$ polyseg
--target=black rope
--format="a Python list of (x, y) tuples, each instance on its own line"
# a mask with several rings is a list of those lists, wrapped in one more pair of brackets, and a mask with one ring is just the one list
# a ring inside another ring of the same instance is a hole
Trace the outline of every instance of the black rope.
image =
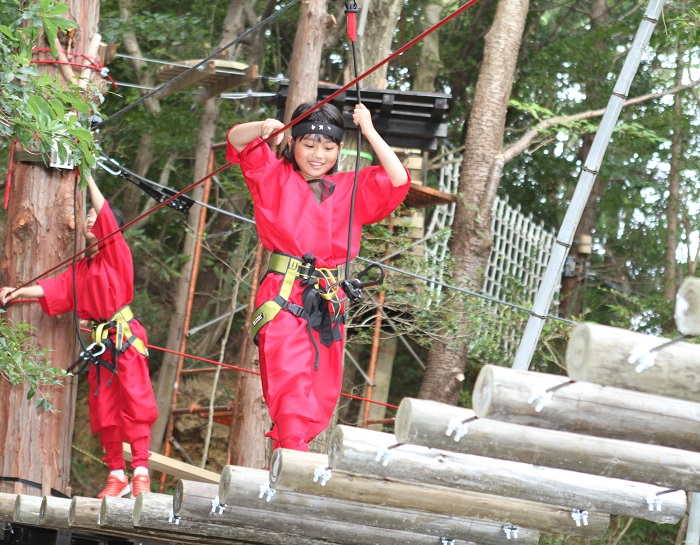
[[(15, 477), (10, 477), (0, 476), (0, 482), (4, 482), (19, 483), (33, 488), (42, 489), (42, 484), (36, 482), (21, 478)], [(50, 488), (51, 495), (55, 497), (64, 498), (69, 499), (69, 497), (63, 493), (53, 488)]]
[(107, 118), (98, 122), (93, 125), (92, 130), (120, 116), (134, 108), (138, 105), (184, 77), (188, 74), (198, 69), (215, 57), (248, 37), (262, 27), (266, 25), (296, 4), (300, 0), (290, 0), (290, 2), (282, 7), (273, 14), (249, 29), (229, 43), (219, 48), (197, 64), (181, 73), (172, 79), (143, 96), (136, 101), (113, 114)]

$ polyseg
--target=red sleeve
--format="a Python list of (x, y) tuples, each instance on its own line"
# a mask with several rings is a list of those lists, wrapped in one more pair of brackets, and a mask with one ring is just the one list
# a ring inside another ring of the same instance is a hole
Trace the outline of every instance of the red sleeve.
[(71, 265), (66, 271), (55, 277), (40, 280), (36, 283), (41, 286), (44, 291), (44, 297), (39, 299), (40, 304), (44, 312), (51, 316), (67, 312), (73, 310), (74, 306), (73, 277), (73, 266)]
[(365, 225), (377, 222), (389, 216), (403, 201), (407, 194), (410, 187), (411, 177), (407, 170), (408, 182), (400, 186), (395, 186), (382, 166), (365, 167), (359, 171), (356, 211), (360, 212), (361, 222)]
[[(264, 202), (265, 196), (274, 193), (273, 184), (280, 180), (280, 176), (270, 174), (271, 170), (279, 165), (281, 161), (275, 154), (266, 142), (265, 144), (260, 137), (250, 142), (240, 153), (231, 145), (227, 138), (226, 158), (230, 163), (240, 165), (244, 178), (255, 202)], [(267, 191), (261, 193), (260, 187), (264, 182)]]
[[(129, 290), (133, 292), (134, 279), (133, 260), (130, 250), (123, 236), (122, 232), (118, 232), (99, 244), (99, 251), (105, 261), (116, 271), (117, 277), (122, 281), (127, 283)], [(101, 241), (109, 235), (118, 231), (119, 227), (113, 214), (109, 204), (106, 200), (101, 210), (92, 229), (93, 234)]]

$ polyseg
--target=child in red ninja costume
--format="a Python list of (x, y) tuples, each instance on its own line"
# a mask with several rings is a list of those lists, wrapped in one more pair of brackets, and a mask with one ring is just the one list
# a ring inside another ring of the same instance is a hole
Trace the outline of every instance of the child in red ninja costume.
[[(76, 306), (74, 291), (77, 298), (77, 315), (82, 320), (89, 320), (93, 328), (91, 349), (84, 352), (94, 354), (90, 361), (88, 379), (90, 387), (89, 406), (92, 433), (99, 434), (109, 471), (107, 485), (97, 497), (111, 496), (118, 497), (131, 493), (133, 499), (141, 492), (150, 492), (150, 479), (148, 469), (150, 430), (157, 417), (157, 407), (149, 375), (146, 331), (138, 320), (134, 318), (128, 305), (133, 298), (134, 276), (132, 255), (120, 231), (88, 251), (86, 255), (75, 264), (75, 277), (72, 267), (56, 277), (38, 281), (37, 285), (18, 288), (5, 287), (0, 290), (0, 305), (18, 298), (38, 298), (43, 310), (51, 316), (73, 310)], [(91, 177), (88, 186), (93, 207), (87, 215), (84, 227), (84, 234), (89, 247), (116, 231), (124, 224), (122, 213), (110, 207)], [(122, 451), (122, 440), (131, 444), (133, 477), (130, 484), (125, 474), (125, 462)]]
[[(234, 126), (227, 134), (227, 160), (240, 166), (253, 199), (256, 227), (262, 243), (272, 253), (267, 271), (257, 293), (251, 329), (259, 349), (263, 392), (274, 427), (267, 435), (273, 439), (273, 447), (307, 451), (309, 442), (328, 426), (340, 394), (344, 337), (344, 293), (338, 286), (338, 266), (345, 263), (348, 252), (348, 231), (355, 171), (335, 173), (342, 144), (344, 124), (342, 114), (334, 105), (325, 104), (294, 125), (281, 159), (263, 141), (285, 126), (273, 118)], [(380, 221), (388, 216), (401, 204), (410, 187), (410, 176), (396, 155), (374, 128), (369, 110), (360, 103), (353, 110), (353, 120), (373, 149), (380, 164), (359, 170), (352, 226), (350, 258), (356, 257), (359, 251), (362, 226)], [(294, 119), (313, 108), (312, 103), (303, 103), (293, 112)], [(280, 132), (273, 139), (278, 146), (285, 136)]]

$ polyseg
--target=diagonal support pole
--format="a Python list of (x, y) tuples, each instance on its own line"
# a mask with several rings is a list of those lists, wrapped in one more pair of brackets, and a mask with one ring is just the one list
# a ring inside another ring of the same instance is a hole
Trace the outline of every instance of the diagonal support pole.
[(648, 6), (614, 88), (587, 158), (581, 172), (571, 201), (554, 244), (549, 262), (535, 298), (530, 316), (514, 359), (513, 368), (524, 370), (528, 369), (537, 344), (556, 289), (558, 285), (566, 258), (587, 201), (624, 103), (627, 98), (632, 81), (641, 61), (642, 55), (656, 26), (658, 19), (666, 0), (651, 0)]

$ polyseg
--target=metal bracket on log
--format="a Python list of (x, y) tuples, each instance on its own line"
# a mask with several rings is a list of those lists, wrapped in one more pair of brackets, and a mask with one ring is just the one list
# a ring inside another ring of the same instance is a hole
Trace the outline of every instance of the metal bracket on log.
[(506, 536), (506, 539), (510, 540), (511, 539), (517, 539), (518, 537), (519, 526), (513, 525), (504, 525), (503, 530)]
[(588, 525), (588, 511), (585, 510), (573, 509), (571, 515), (575, 522), (576, 526), (580, 527), (581, 525), (586, 526)]
[(270, 502), (273, 497), (276, 493), (276, 490), (271, 488), (268, 481), (260, 485), (260, 490), (259, 499), (264, 497), (266, 502)]
[(322, 466), (318, 466), (320, 467), (315, 468), (314, 473), (313, 482), (320, 482), (321, 486), (325, 486), (332, 476), (331, 468)]
[(218, 511), (219, 516), (223, 514), (227, 507), (226, 503), (221, 505), (219, 496), (217, 495), (211, 502), (212, 506), (211, 513), (215, 515)]
[(179, 525), (180, 523), (181, 517), (176, 515), (174, 515), (174, 512), (172, 508), (169, 510), (168, 523), (173, 524)]

